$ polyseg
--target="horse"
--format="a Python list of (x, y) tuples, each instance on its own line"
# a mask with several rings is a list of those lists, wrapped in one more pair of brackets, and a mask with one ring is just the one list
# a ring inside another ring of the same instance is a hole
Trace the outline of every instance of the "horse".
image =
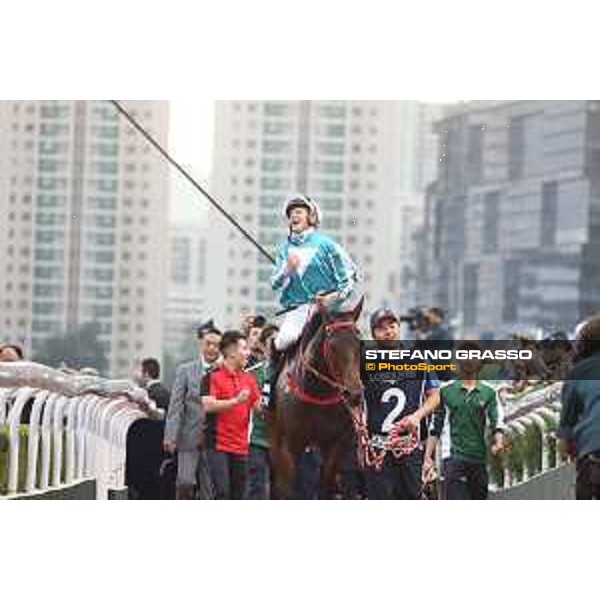
[(363, 401), (363, 389), (360, 373), (360, 335), (356, 323), (361, 313), (364, 299), (350, 312), (334, 314), (327, 311), (314, 311), (298, 342), (288, 355), (275, 384), (275, 406), (269, 422), (271, 457), (274, 473), (275, 495), (280, 498), (291, 498), (299, 459), (308, 447), (318, 448), (321, 458), (320, 490), (328, 497), (334, 497), (341, 461), (353, 451), (356, 443), (352, 412), (360, 409)]

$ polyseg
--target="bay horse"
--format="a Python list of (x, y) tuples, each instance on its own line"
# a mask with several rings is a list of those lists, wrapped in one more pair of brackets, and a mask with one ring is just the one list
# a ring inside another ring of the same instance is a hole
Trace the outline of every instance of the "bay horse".
[(355, 450), (355, 433), (351, 411), (362, 407), (363, 389), (360, 374), (360, 334), (356, 324), (361, 312), (364, 299), (350, 312), (333, 314), (329, 312), (314, 310), (298, 342), (287, 357), (278, 377), (275, 392), (275, 406), (269, 422), (271, 457), (274, 473), (275, 494), (280, 498), (291, 498), (298, 462), (307, 447), (318, 448), (321, 458), (320, 489), (328, 497), (333, 497), (342, 459)]

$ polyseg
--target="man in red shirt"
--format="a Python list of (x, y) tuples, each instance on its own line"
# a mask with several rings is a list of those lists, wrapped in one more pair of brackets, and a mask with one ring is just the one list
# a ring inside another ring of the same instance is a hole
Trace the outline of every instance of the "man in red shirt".
[(214, 397), (214, 403), (236, 401), (228, 410), (210, 413), (207, 420), (207, 443), (209, 450), (209, 465), (216, 499), (244, 499), (247, 476), (247, 461), (249, 442), (249, 427), (251, 411), (260, 399), (260, 393), (254, 375), (243, 371), (250, 353), (245, 336), (240, 331), (229, 331), (224, 333), (219, 347), (223, 357), (223, 364), (206, 378), (207, 395)]

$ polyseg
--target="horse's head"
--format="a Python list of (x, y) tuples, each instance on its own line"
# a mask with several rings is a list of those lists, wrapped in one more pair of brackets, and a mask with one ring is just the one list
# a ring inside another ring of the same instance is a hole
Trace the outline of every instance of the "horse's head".
[(344, 399), (354, 406), (362, 400), (362, 383), (360, 375), (360, 334), (357, 323), (362, 310), (364, 300), (362, 298), (354, 310), (344, 313), (322, 313), (322, 322), (312, 346), (313, 354), (317, 368), (329, 381), (332, 387), (336, 388)]

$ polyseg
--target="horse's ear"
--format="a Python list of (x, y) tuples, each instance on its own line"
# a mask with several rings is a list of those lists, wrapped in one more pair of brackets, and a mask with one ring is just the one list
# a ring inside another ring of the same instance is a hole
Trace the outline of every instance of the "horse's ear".
[(364, 294), (356, 306), (353, 310), (352, 314), (354, 322), (357, 322), (359, 318), (363, 308), (364, 302)]

